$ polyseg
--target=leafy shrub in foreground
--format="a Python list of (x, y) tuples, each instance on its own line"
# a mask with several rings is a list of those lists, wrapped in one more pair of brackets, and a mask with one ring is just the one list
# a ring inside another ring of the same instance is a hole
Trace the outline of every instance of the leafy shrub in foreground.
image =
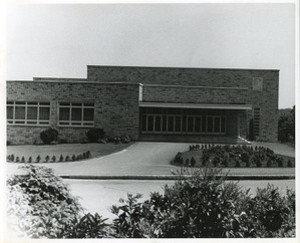
[(121, 200), (122, 205), (113, 207), (112, 212), (118, 217), (113, 221), (114, 237), (123, 238), (138, 238), (142, 237), (153, 238), (216, 238), (241, 237), (245, 238), (252, 237), (295, 237), (295, 195), (292, 191), (288, 191), (287, 197), (280, 196), (277, 188), (270, 186), (264, 189), (258, 189), (257, 193), (255, 197), (250, 197), (249, 190), (245, 191), (235, 183), (228, 183), (224, 181), (227, 175), (220, 175), (216, 169), (208, 168), (192, 172), (191, 177), (186, 180), (182, 180), (176, 181), (174, 185), (164, 187), (164, 194), (152, 193), (149, 200), (142, 202), (138, 202), (141, 195), (134, 196), (129, 194), (127, 200)]
[(69, 193), (69, 189), (65, 186), (60, 178), (54, 175), (53, 171), (51, 169), (43, 167), (30, 165), (20, 167), (27, 173), (23, 175), (15, 175), (9, 179), (7, 182), (9, 190), (9, 199), (16, 193), (16, 189), (21, 193), (25, 195), (22, 203), (26, 206), (26, 211), (21, 214), (18, 202), (16, 201), (10, 201), (10, 205), (9, 216), (19, 218), (14, 222), (19, 224), (14, 226), (31, 238), (39, 238), (43, 237), (50, 238), (59, 238), (62, 236), (65, 224), (70, 224), (73, 218), (79, 214), (81, 210), (81, 207), (76, 198)]
[(104, 219), (97, 213), (95, 213), (95, 215), (88, 213), (79, 219), (76, 217), (72, 220), (71, 224), (66, 225), (65, 230), (64, 228), (63, 238), (105, 238), (109, 237), (109, 230), (108, 226), (110, 226), (104, 222), (108, 219)]
[(89, 129), (86, 134), (87, 138), (89, 142), (96, 142), (100, 139), (103, 139), (105, 134), (104, 130), (100, 128), (91, 128), (93, 129)]
[(45, 130), (40, 133), (40, 137), (44, 144), (51, 144), (51, 142), (59, 140), (58, 139), (58, 131), (56, 129), (52, 128), (49, 128)]

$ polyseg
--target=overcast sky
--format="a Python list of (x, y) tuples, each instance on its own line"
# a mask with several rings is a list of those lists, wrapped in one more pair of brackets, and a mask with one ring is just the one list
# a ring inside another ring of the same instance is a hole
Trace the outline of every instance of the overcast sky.
[(295, 103), (295, 45), (294, 4), (144, 4), (82, 5), (21, 5), (9, 8), (7, 19), (7, 80), (30, 79), (38, 76), (61, 77), (81, 77), (86, 78), (87, 64), (150, 66), (232, 68), (273, 68), (280, 69), (279, 108), (292, 107)]

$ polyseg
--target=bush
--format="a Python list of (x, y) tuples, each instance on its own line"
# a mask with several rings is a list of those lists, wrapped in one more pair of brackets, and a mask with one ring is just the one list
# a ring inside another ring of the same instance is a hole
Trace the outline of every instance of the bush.
[(45, 162), (49, 162), (50, 158), (48, 154), (45, 158)]
[(23, 163), (25, 163), (25, 158), (26, 157), (22, 156), (21, 161)]
[(61, 238), (64, 230), (65, 226), (72, 223), (72, 219), (80, 213), (82, 209), (78, 202), (78, 200), (69, 193), (69, 189), (65, 186), (60, 178), (54, 175), (53, 171), (51, 169), (43, 167), (30, 165), (20, 167), (27, 173), (20, 175), (15, 175), (8, 180), (7, 182), (9, 190), (9, 197), (14, 199), (16, 191), (24, 197), (22, 203), (26, 209), (20, 213), (20, 207), (19, 200), (11, 200), (9, 203), (10, 207), (8, 212), (9, 216), (18, 219), (15, 223), (15, 227), (28, 236), (32, 238)]
[(192, 157), (190, 163), (192, 168), (193, 167), (194, 167), (196, 163), (196, 159), (195, 161), (194, 157)]
[(90, 158), (91, 157), (91, 153), (92, 152), (88, 151), (86, 153), (86, 158)]
[(20, 160), (18, 156), (16, 156), (16, 162), (20, 162)]
[(267, 167), (272, 167), (272, 160), (269, 159), (267, 162)]
[(50, 142), (57, 141), (58, 137), (58, 131), (56, 129), (52, 128), (48, 128), (48, 129), (43, 131), (40, 133), (40, 137), (44, 144), (50, 144), (52, 143)]
[(65, 158), (66, 163), (67, 162), (70, 161), (70, 157), (67, 155)]
[(288, 168), (289, 167), (293, 167), (293, 164), (291, 160), (289, 159), (287, 163)]
[(117, 217), (113, 223), (114, 233), (114, 237), (129, 238), (149, 237), (156, 238), (198, 238), (253, 237), (282, 237), (295, 236), (295, 194), (292, 190), (287, 192), (287, 197), (281, 197), (277, 188), (269, 186), (265, 189), (258, 189), (257, 193), (255, 197), (250, 197), (249, 190), (245, 191), (235, 183), (225, 183), (226, 175), (220, 174), (220, 170), (210, 168), (194, 171), (186, 168), (180, 177), (190, 171), (190, 175), (189, 179), (176, 181), (174, 185), (164, 187), (164, 192), (162, 195), (158, 193), (151, 193), (150, 199), (143, 202), (138, 202), (142, 195), (133, 196), (129, 194), (127, 200), (120, 199), (122, 206), (113, 206), (112, 211)]
[(29, 157), (27, 162), (30, 163), (32, 163), (32, 157), (31, 156)]
[(64, 160), (64, 158), (62, 154), (61, 154), (59, 158), (59, 162), (63, 162)]
[(287, 197), (281, 197), (279, 193), (278, 188), (274, 188), (274, 186), (268, 185), (267, 188), (258, 189), (255, 197), (250, 200), (250, 203), (247, 204), (246, 212), (248, 215), (252, 215), (251, 220), (251, 224), (255, 233), (254, 237), (282, 237), (293, 236), (295, 229), (294, 230), (295, 223), (295, 211), (292, 205), (293, 201), (293, 193), (290, 191), (287, 192)]
[(86, 134), (87, 138), (89, 142), (93, 142), (94, 143), (101, 139), (103, 139), (105, 134), (104, 130), (100, 128), (93, 128), (89, 130), (88, 131)]
[(143, 222), (147, 222), (143, 218), (143, 204), (138, 202), (142, 195), (138, 194), (134, 196), (131, 194), (127, 194), (127, 200), (120, 199), (120, 203), (124, 205), (118, 206), (113, 205), (111, 210), (117, 217), (113, 222), (112, 228), (114, 229), (114, 234), (113, 232), (114, 237), (121, 238), (140, 238), (147, 237), (147, 233), (145, 235)]
[(278, 166), (279, 167), (283, 167), (283, 158), (279, 157), (277, 160)]
[(76, 161), (76, 156), (77, 155), (73, 154), (71, 159), (73, 160), (71, 161)]
[(175, 157), (174, 159), (174, 163), (177, 165), (183, 165), (183, 160), (182, 153), (178, 152)]
[(110, 226), (104, 222), (108, 219), (104, 219), (97, 213), (95, 213), (95, 216), (89, 213), (78, 219), (76, 217), (73, 219), (71, 224), (67, 225), (65, 229), (64, 228), (63, 238), (104, 238), (109, 237), (109, 230), (107, 226)]
[(56, 156), (54, 154), (52, 157), (52, 162), (56, 162)]
[(38, 164), (41, 160), (41, 158), (39, 154), (36, 159), (36, 161)]

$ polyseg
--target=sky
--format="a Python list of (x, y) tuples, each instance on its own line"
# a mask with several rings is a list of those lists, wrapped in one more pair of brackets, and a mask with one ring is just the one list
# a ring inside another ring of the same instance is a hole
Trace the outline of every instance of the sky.
[(196, 4), (87, 4), (72, 5), (68, 4), (39, 5), (33, 4), (9, 6), (7, 13), (6, 50), (6, 80), (30, 80), (34, 77), (63, 77), (86, 78), (87, 72), (87, 65), (108, 65), (186, 67), (235, 68), (265, 68), (280, 69), (279, 100), (279, 108), (292, 107), (295, 103), (295, 22), (294, 5), (290, 3), (286, 4), (263, 3), (257, 4), (200, 3)]

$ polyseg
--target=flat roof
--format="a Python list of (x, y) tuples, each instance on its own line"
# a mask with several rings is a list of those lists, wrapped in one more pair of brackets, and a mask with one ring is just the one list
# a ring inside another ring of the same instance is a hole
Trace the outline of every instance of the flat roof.
[(278, 68), (255, 68), (237, 67), (223, 67), (219, 68), (207, 67), (178, 67), (160, 66), (139, 66), (131, 65), (133, 66), (128, 65), (122, 66), (124, 65), (100, 65), (94, 64), (96, 65), (91, 64), (86, 66), (89, 67), (97, 67), (102, 68), (100, 67), (106, 68), (104, 67), (111, 68), (143, 68), (167, 69), (200, 69), (219, 70), (236, 70), (261, 71), (265, 70), (274, 71), (280, 71), (280, 69)]
[(231, 110), (252, 110), (252, 105), (250, 104), (207, 104), (187, 103), (172, 103), (152, 102), (139, 102), (139, 106), (142, 107), (147, 107), (166, 108), (181, 108), (200, 109), (212, 109)]

